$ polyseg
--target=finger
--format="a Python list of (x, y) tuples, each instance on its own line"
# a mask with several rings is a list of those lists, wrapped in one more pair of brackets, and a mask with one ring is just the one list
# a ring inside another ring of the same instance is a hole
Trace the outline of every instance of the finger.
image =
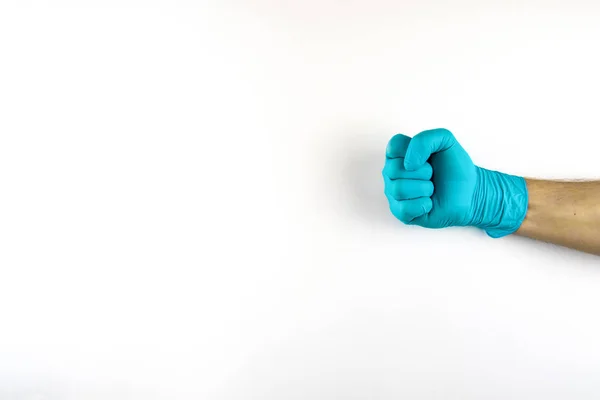
[(451, 147), (457, 142), (451, 132), (443, 128), (441, 129), (434, 129), (421, 132), (411, 139), (405, 155), (405, 168), (410, 171), (415, 170), (422, 166), (429, 158), (432, 154), (449, 149)]
[(412, 223), (415, 219), (423, 216), (430, 212), (432, 208), (432, 201), (430, 197), (422, 197), (414, 199), (398, 201), (393, 199), (388, 198), (390, 205), (390, 210), (395, 217), (406, 224)]
[(386, 177), (385, 186), (385, 194), (397, 200), (402, 200), (413, 199), (421, 197), (428, 197), (432, 195), (434, 191), (434, 187), (432, 182), (428, 180), (399, 179), (392, 180)]
[(386, 159), (385, 165), (383, 169), (383, 174), (391, 179), (411, 179), (430, 180), (432, 176), (432, 168), (430, 164), (426, 163), (421, 167), (415, 171), (407, 171), (404, 166), (404, 159), (400, 158), (396, 158), (392, 159)]
[(436, 224), (436, 222), (431, 220), (431, 214), (427, 213), (420, 216), (416, 217), (408, 223), (412, 225), (417, 225), (426, 228), (439, 228), (443, 226), (448, 226), (446, 225), (440, 225), (438, 220)]
[(386, 158), (401, 158), (405, 157), (406, 151), (410, 142), (411, 138), (405, 135), (401, 134), (397, 134), (391, 138), (387, 145), (386, 150)]

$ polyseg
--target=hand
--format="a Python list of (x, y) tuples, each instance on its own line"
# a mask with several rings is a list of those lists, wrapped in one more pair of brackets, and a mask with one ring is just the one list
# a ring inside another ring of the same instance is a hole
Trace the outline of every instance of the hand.
[(393, 137), (388, 144), (386, 151), (386, 162), (383, 171), (385, 190), (392, 214), (405, 224), (412, 224), (430, 228), (441, 228), (451, 226), (474, 226), (484, 229), (491, 237), (501, 237), (516, 231), (524, 218), (527, 208), (527, 193), (524, 179), (494, 171), (490, 171), (479, 167), (474, 164), (468, 154), (456, 140), (450, 131), (443, 129), (435, 129), (422, 132), (412, 138), (400, 134)]

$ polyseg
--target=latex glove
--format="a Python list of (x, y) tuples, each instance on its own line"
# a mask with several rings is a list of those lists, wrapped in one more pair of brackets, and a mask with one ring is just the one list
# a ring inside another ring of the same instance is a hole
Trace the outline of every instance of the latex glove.
[(387, 146), (385, 165), (383, 171), (385, 186), (385, 192), (392, 214), (405, 224), (417, 225), (429, 228), (440, 228), (452, 226), (474, 226), (485, 230), (489, 236), (496, 238), (511, 234), (519, 228), (527, 212), (528, 196), (524, 178), (484, 169), (475, 165), (468, 154), (456, 140), (450, 131), (442, 128), (421, 132), (413, 138), (399, 134), (392, 137)]

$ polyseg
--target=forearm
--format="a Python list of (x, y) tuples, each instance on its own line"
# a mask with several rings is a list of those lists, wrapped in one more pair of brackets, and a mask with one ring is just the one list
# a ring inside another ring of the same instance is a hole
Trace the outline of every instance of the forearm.
[(526, 216), (516, 234), (595, 254), (600, 255), (600, 181), (581, 181), (569, 182), (526, 179), (528, 195), (528, 207)]

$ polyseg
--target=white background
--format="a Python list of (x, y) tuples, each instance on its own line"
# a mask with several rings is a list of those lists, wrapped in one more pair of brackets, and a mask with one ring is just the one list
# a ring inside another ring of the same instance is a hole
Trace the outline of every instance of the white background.
[(575, 2), (387, 1), (85, 1), (0, 1), (0, 399), (287, 399), (596, 399), (600, 397), (600, 258), (514, 236), (495, 240), (472, 228), (433, 230), (401, 225), (388, 211), (381, 178), (386, 143), (392, 135), (439, 127), (451, 129), (478, 165), (520, 175), (549, 178), (599, 178), (600, 6)]

